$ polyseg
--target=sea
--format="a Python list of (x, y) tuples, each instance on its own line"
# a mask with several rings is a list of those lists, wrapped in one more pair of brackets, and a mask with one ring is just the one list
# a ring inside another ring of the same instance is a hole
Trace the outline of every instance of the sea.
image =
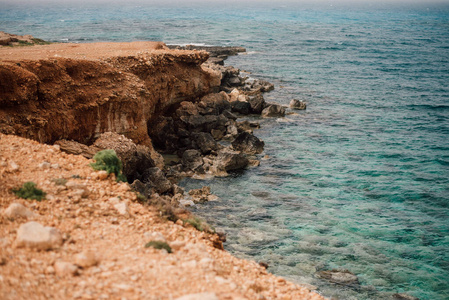
[[(306, 111), (293, 111), (284, 118), (263, 119), (255, 117), (248, 118), (262, 124), (255, 134), (265, 142), (265, 151), (259, 157), (261, 164), (225, 178), (183, 180), (180, 184), (189, 189), (208, 185), (220, 199), (191, 208), (195, 213), (216, 228), (227, 233), (226, 250), (239, 257), (267, 263), (269, 271), (292, 281), (316, 286), (319, 293), (331, 299), (393, 299), (394, 293), (404, 293), (422, 300), (449, 300), (449, 2), (390, 2), (362, 1), (350, 3), (335, 1), (296, 2), (270, 1), (152, 1), (93, 1), (38, 2), (0, 1), (0, 30), (17, 34), (29, 34), (48, 41), (83, 43), (110, 41), (158, 40), (170, 44), (189, 44), (245, 47), (248, 52), (226, 59), (226, 64), (240, 68), (246, 77), (268, 80), (276, 85), (275, 90), (264, 95), (267, 101), (287, 105), (292, 98), (307, 102)], [(331, 269), (348, 270), (357, 276), (360, 283), (348, 286), (330, 282), (317, 276), (318, 272)]]

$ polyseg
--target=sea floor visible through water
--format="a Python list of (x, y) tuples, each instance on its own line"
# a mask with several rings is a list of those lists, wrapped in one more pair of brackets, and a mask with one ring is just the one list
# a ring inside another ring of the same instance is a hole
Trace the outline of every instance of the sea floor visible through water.
[[(263, 127), (254, 133), (265, 141), (265, 151), (261, 156), (261, 166), (224, 178), (200, 181), (190, 179), (182, 182), (188, 189), (208, 185), (220, 199), (196, 207), (194, 211), (217, 227), (223, 228), (228, 234), (227, 250), (235, 255), (269, 263), (269, 271), (295, 281), (316, 285), (324, 296), (340, 299), (391, 299), (394, 293), (406, 293), (422, 300), (449, 299), (449, 85), (449, 6), (445, 4), (331, 4), (294, 4), (290, 2), (211, 4), (150, 4), (138, 1), (127, 4), (69, 3), (25, 5), (8, 2), (0, 8), (0, 29), (14, 34), (30, 34), (46, 40), (76, 42), (158, 40), (171, 44), (201, 43), (208, 45), (245, 47), (248, 53), (229, 58), (225, 63), (247, 71), (249, 76), (267, 80), (275, 84), (276, 90), (265, 95), (266, 100), (287, 105), (293, 97), (307, 101), (307, 110), (279, 119), (258, 119)], [(329, 269), (347, 269), (358, 276), (360, 284), (349, 288), (316, 278), (316, 272)]]

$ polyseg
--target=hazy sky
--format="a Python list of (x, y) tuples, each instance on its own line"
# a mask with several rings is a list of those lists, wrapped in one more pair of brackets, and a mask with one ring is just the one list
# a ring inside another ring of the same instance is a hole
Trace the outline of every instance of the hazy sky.
[(218, 5), (233, 2), (243, 3), (241, 2), (252, 3), (273, 3), (271, 4), (280, 3), (311, 3), (309, 4), (318, 3), (328, 4), (351, 3), (355, 4), (360, 3), (369, 3), (376, 4), (380, 2), (387, 4), (390, 3), (420, 3), (424, 4), (433, 3), (444, 3), (449, 4), (449, 0), (129, 0), (125, 2), (122, 0), (0, 0), (0, 3), (17, 3), (21, 2), (26, 3), (90, 3), (101, 2), (105, 3), (110, 2), (135, 3), (167, 3), (174, 4), (205, 3), (212, 4), (216, 3)]

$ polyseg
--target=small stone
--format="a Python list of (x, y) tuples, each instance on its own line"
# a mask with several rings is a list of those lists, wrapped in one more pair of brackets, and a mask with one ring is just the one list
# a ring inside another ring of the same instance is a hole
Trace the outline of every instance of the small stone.
[(10, 170), (14, 172), (14, 171), (18, 171), (19, 170), (19, 166), (13, 161), (9, 161)]
[(59, 164), (51, 164), (51, 168), (54, 169), (59, 169), (60, 165), (59, 167)]
[(75, 255), (75, 264), (83, 268), (86, 268), (97, 265), (99, 261), (97, 257), (95, 252), (91, 251), (84, 251)]
[(63, 277), (68, 276), (73, 276), (77, 274), (78, 270), (77, 266), (71, 263), (62, 261), (57, 261), (56, 263), (55, 261), (54, 267), (55, 273), (59, 276)]
[(46, 274), (55, 274), (55, 270), (53, 266), (48, 266), (45, 271)]
[(60, 232), (55, 228), (51, 227), (45, 227), (40, 224), (36, 222), (29, 222), (20, 226), (17, 233), (16, 244), (17, 247), (26, 247), (33, 248), (41, 250), (47, 250), (59, 247), (63, 242), (62, 236)]
[(187, 244), (183, 241), (173, 241), (175, 242), (171, 242), (170, 245), (171, 248), (176, 251), (179, 250), (185, 246)]
[(147, 232), (143, 234), (145, 235), (144, 236), (147, 240), (152, 241), (157, 241), (166, 242), (166, 238), (159, 232)]
[(19, 203), (12, 203), (4, 212), (3, 214), (8, 218), (10, 218), (14, 219), (19, 217), (32, 218), (37, 217), (37, 214), (36, 214), (28, 209), (26, 207)]
[(185, 295), (181, 297), (176, 298), (175, 300), (219, 300), (215, 293), (199, 293), (195, 294), (191, 294)]
[(103, 180), (107, 179), (109, 174), (108, 173), (108, 172), (104, 170), (101, 170), (95, 173), (97, 174), (99, 180)]
[(183, 226), (184, 222), (180, 219), (179, 219), (174, 223), (180, 226)]
[(49, 169), (51, 166), (52, 165), (48, 162), (43, 162), (39, 164), (38, 167), (42, 169)]
[(116, 204), (115, 203), (114, 207), (120, 215), (128, 216), (129, 214), (129, 209), (126, 203), (125, 202), (121, 202)]
[(75, 198), (85, 198), (89, 195), (88, 194), (87, 190), (81, 189), (77, 189), (73, 191), (72, 194), (74, 197)]

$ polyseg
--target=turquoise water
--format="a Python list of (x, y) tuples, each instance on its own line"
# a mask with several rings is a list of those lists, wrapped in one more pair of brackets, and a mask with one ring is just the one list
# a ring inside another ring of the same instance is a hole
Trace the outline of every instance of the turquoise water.
[[(299, 5), (285, 4), (201, 6), (195, 4), (174, 7), (139, 4), (22, 6), (0, 2), (0, 30), (20, 34), (28, 34), (54, 41), (89, 42), (98, 41), (162, 40), (167, 43), (202, 43), (210, 45), (235, 45), (247, 47), (248, 54), (229, 58), (227, 63), (248, 71), (254, 77), (266, 79), (276, 84), (276, 90), (264, 96), (267, 100), (287, 104), (293, 98), (307, 100), (307, 110), (283, 119), (261, 119), (262, 128), (255, 133), (266, 142), (264, 155), (270, 156), (260, 166), (228, 178), (205, 181), (186, 180), (182, 184), (189, 187), (208, 185), (221, 199), (196, 207), (195, 212), (229, 233), (226, 249), (238, 256), (268, 262), (271, 271), (296, 281), (316, 284), (323, 295), (340, 299), (389, 299), (393, 293), (404, 292), (422, 299), (449, 299), (449, 5), (405, 6), (387, 6)], [(314, 272), (333, 268), (348, 269), (359, 277), (360, 286), (353, 288), (333, 285), (314, 277)]]

